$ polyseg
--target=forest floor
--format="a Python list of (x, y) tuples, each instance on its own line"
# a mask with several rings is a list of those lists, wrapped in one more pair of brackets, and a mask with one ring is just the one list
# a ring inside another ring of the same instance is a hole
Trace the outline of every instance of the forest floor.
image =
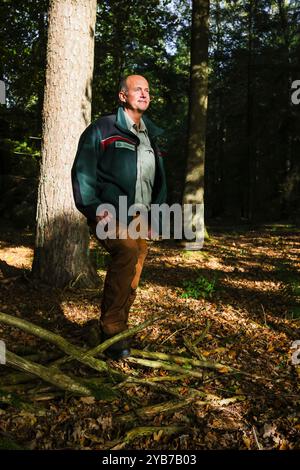
[[(130, 315), (130, 328), (159, 315), (165, 316), (133, 337), (133, 348), (147, 352), (163, 353), (198, 360), (199, 364), (189, 362), (175, 370), (167, 370), (170, 365), (178, 366), (178, 360), (157, 361), (150, 357), (148, 366), (135, 356), (121, 361), (107, 361), (112, 368), (143, 382), (115, 384), (115, 395), (100, 399), (90, 396), (78, 397), (65, 392), (37, 379), (13, 384), (12, 378), (19, 375), (11, 368), (0, 364), (0, 447), (28, 449), (155, 449), (159, 450), (230, 449), (300, 449), (300, 399), (299, 390), (300, 370), (292, 343), (300, 339), (300, 229), (283, 225), (272, 225), (254, 230), (209, 230), (210, 239), (199, 252), (183, 251), (172, 242), (151, 242), (137, 298)], [(0, 311), (34, 323), (60, 335), (79, 347), (87, 347), (83, 327), (98, 318), (101, 291), (81, 290), (72, 285), (62, 291), (34, 282), (30, 278), (34, 239), (31, 230), (18, 231), (3, 225), (0, 234)], [(55, 346), (20, 330), (0, 323), (0, 337), (10, 351), (44, 364), (64, 354)], [(100, 373), (74, 361), (62, 369), (82, 378), (101, 377)], [(107, 255), (92, 244), (97, 260), (100, 280), (104, 280)], [(200, 367), (203, 360), (221, 364), (217, 369)]]

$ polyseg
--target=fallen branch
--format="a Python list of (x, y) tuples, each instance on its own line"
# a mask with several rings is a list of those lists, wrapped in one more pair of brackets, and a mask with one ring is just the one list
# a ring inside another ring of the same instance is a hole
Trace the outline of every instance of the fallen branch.
[[(36, 376), (23, 372), (9, 372), (4, 375), (0, 375), (0, 386), (24, 384), (31, 381), (36, 380)], [(52, 361), (56, 358), (56, 361), (48, 363), (42, 365), (49, 367), (56, 366), (57, 358), (62, 356), (55, 353), (49, 353), (49, 355), (46, 355), (46, 351), (44, 351), (40, 354), (32, 354), (24, 357), (24, 359), (35, 362), (39, 361), (40, 359), (44, 359), (46, 358)], [(18, 356), (22, 356), (19, 351), (14, 353), (18, 355)]]
[(193, 402), (196, 406), (200, 406), (217, 405), (222, 406), (230, 404), (241, 400), (241, 397), (233, 397), (225, 399), (220, 399), (218, 403), (204, 400), (197, 400), (196, 397), (188, 397), (180, 401), (176, 400), (157, 404), (152, 406), (149, 406), (131, 411), (121, 416), (116, 418), (116, 420), (122, 423), (126, 423), (135, 422), (139, 418), (145, 419), (150, 418), (156, 415), (166, 413), (172, 413), (184, 408), (192, 404)]
[[(184, 387), (180, 386), (174, 387), (170, 387), (154, 382), (144, 379), (140, 379), (133, 377), (128, 377), (127, 380), (117, 385), (115, 388), (118, 389), (124, 386), (130, 387), (132, 385), (141, 385), (156, 389), (163, 392), (170, 394), (178, 398), (182, 399), (184, 393), (185, 398), (192, 397), (196, 398), (198, 397), (205, 398), (207, 404), (222, 406), (237, 402), (245, 400), (245, 395), (239, 395), (227, 398), (224, 398), (195, 389), (186, 385)], [(182, 392), (184, 388), (185, 392)]]
[(186, 347), (191, 353), (194, 356), (198, 358), (198, 360), (202, 361), (206, 359), (200, 354), (200, 353), (195, 345), (186, 337), (184, 337), (183, 340)]
[[(125, 330), (109, 339), (103, 342), (99, 345), (89, 350), (84, 352), (83, 359), (94, 357), (98, 355), (103, 353), (108, 347), (115, 343), (119, 341), (130, 337), (141, 331), (155, 322), (164, 318), (165, 318), (165, 314), (161, 316), (157, 317), (148, 320), (141, 324), (129, 329)], [(63, 357), (57, 361), (56, 366), (58, 367), (74, 359), (74, 357)], [(116, 373), (113, 369), (108, 368), (111, 373), (118, 374), (120, 379), (122, 378), (120, 373)]]
[[(211, 324), (209, 320), (208, 319), (206, 325), (204, 329), (201, 333), (193, 342), (186, 337), (183, 337), (183, 340), (186, 347), (190, 352), (198, 357), (198, 359), (202, 359), (202, 357), (200, 353), (199, 353), (197, 349), (197, 345), (204, 339), (208, 332), (210, 328)], [(184, 352), (185, 348), (180, 348), (178, 352), (180, 353)]]
[(0, 377), (0, 386), (5, 386), (3, 387), (10, 386), (17, 386), (20, 384), (26, 384), (26, 383), (36, 379), (36, 376), (33, 375), (28, 373), (22, 372), (12, 372)]
[(115, 442), (112, 447), (109, 447), (110, 450), (121, 450), (127, 445), (133, 442), (135, 439), (148, 436), (152, 436), (154, 433), (154, 440), (158, 440), (164, 435), (169, 435), (181, 433), (187, 431), (187, 428), (182, 426), (166, 426), (162, 427), (158, 426), (148, 426), (146, 427), (137, 427), (132, 429), (126, 433), (122, 441), (120, 439), (117, 444)]
[(39, 393), (33, 394), (35, 395), (30, 398), (35, 402), (48, 401), (56, 399), (60, 397), (62, 397), (63, 394), (62, 391), (56, 391), (52, 393)]
[(225, 399), (220, 399), (219, 403), (215, 402), (211, 402), (206, 400), (199, 400), (194, 396), (185, 398), (180, 401), (177, 400), (161, 403), (151, 406), (143, 407), (145, 408), (136, 409), (121, 416), (116, 418), (117, 421), (124, 423), (126, 423), (134, 421), (138, 418), (146, 419), (159, 414), (168, 413), (172, 413), (181, 409), (185, 408), (193, 403), (197, 406), (217, 405), (222, 406), (241, 400), (241, 397), (233, 397)]
[(48, 382), (57, 387), (78, 395), (90, 396), (94, 394), (89, 388), (77, 381), (62, 373), (57, 370), (51, 370), (46, 367), (27, 360), (22, 358), (7, 350), (6, 351), (6, 360), (7, 364), (15, 367), (20, 370), (28, 372), (35, 375), (40, 378), (47, 382)]
[(145, 408), (135, 409), (134, 411), (123, 414), (122, 416), (116, 417), (116, 420), (122, 423), (128, 423), (134, 421), (138, 418), (146, 419), (158, 414), (167, 413), (171, 413), (184, 408), (196, 400), (193, 396), (179, 401), (177, 400), (161, 403), (151, 406), (143, 407)]
[(115, 386), (116, 389), (120, 389), (122, 387), (127, 387), (139, 385), (146, 386), (173, 396), (178, 399), (182, 398), (182, 394), (174, 387), (168, 387), (162, 384), (154, 382), (151, 382), (145, 379), (140, 379), (132, 377), (128, 377), (128, 379)]
[[(27, 332), (35, 335), (56, 345), (72, 357), (58, 359), (50, 368), (35, 363), (22, 358), (8, 351), (7, 352), (7, 364), (12, 365), (23, 371), (30, 373), (52, 384), (76, 394), (91, 395), (95, 395), (90, 388), (64, 374), (59, 371), (58, 366), (68, 361), (72, 358), (101, 372), (105, 371), (120, 379), (124, 379), (125, 375), (110, 368), (105, 362), (93, 357), (92, 354), (98, 354), (103, 351), (112, 344), (122, 338), (130, 336), (134, 334), (159, 319), (157, 318), (147, 321), (143, 324), (119, 334), (108, 340), (97, 347), (87, 352), (71, 344), (62, 337), (27, 321), (0, 312), (0, 321), (6, 324), (17, 327)], [(100, 387), (99, 393), (102, 392)]]
[(173, 376), (167, 375), (159, 376), (149, 377), (148, 376), (147, 381), (154, 382), (175, 382), (185, 380), (187, 379), (187, 376), (186, 371), (184, 374), (176, 375), (171, 375)]
[(0, 405), (1, 403), (6, 404), (8, 404), (18, 409), (23, 410), (28, 412), (32, 412), (40, 416), (46, 415), (46, 411), (40, 407), (38, 407), (22, 399), (14, 393), (5, 391), (0, 389)]
[[(211, 361), (203, 360), (198, 360), (181, 356), (177, 356), (169, 354), (157, 352), (143, 351), (135, 349), (131, 350), (132, 355), (145, 358), (151, 358), (170, 362), (174, 362), (177, 364), (182, 364), (187, 366), (205, 368), (216, 370), (222, 373), (228, 373), (239, 374), (244, 375), (252, 379), (273, 380), (265, 377), (254, 375), (256, 374), (251, 374), (236, 368), (234, 368), (228, 365)], [(135, 358), (130, 356), (127, 360), (130, 362), (134, 362)], [(188, 375), (193, 375), (189, 370), (183, 369)], [(168, 370), (174, 370), (172, 369), (165, 369)]]
[(108, 347), (117, 342), (128, 338), (132, 336), (141, 331), (147, 327), (160, 320), (165, 318), (167, 315), (161, 315), (161, 316), (150, 319), (141, 324), (127, 330), (125, 330), (109, 339), (105, 341), (96, 347), (86, 352), (86, 356), (96, 356), (101, 353), (105, 351)]
[(199, 360), (182, 356), (177, 356), (169, 354), (158, 352), (143, 351), (135, 349), (131, 349), (131, 354), (134, 356), (146, 358), (151, 358), (160, 360), (167, 361), (177, 364), (181, 364), (196, 367), (207, 368), (219, 370), (223, 372), (226, 370), (232, 370), (230, 367), (224, 364), (203, 360)]
[(197, 378), (202, 379), (202, 372), (192, 371), (194, 370), (188, 370), (175, 364), (174, 365), (166, 362), (160, 361), (156, 361), (144, 359), (140, 359), (133, 357), (129, 356), (127, 359), (128, 362), (141, 365), (144, 366), (153, 368), (158, 369), (168, 370), (181, 373), (185, 373), (188, 376), (196, 377)]
[[(73, 358), (86, 365), (100, 372), (106, 372), (119, 377), (122, 379), (123, 375), (112, 369), (106, 364), (106, 362), (86, 354), (86, 351), (73, 345), (62, 337), (45, 329), (25, 320), (0, 312), (0, 322), (19, 328), (28, 333), (39, 337), (54, 344)], [(59, 359), (56, 364), (57, 365), (63, 363), (63, 359)]]
[(199, 336), (193, 343), (194, 348), (195, 347), (204, 339), (208, 332), (211, 326), (211, 323), (208, 319), (205, 327), (201, 334)]
[(258, 439), (255, 426), (252, 426), (252, 430), (255, 440), (257, 446), (259, 451), (264, 450), (263, 447), (258, 440)]

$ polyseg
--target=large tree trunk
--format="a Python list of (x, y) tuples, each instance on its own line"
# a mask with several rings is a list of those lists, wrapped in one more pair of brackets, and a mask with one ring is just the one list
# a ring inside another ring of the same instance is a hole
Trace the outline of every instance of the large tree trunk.
[[(190, 96), (189, 109), (189, 122), (187, 152), (187, 162), (186, 173), (183, 197), (183, 204), (200, 204), (204, 206), (204, 165), (206, 134), (207, 99), (208, 89), (208, 49), (209, 19), (209, 0), (193, 0), (192, 27), (191, 50)], [(187, 243), (184, 246), (189, 249), (196, 249), (199, 244)], [(201, 215), (200, 225), (204, 228), (204, 211)], [(195, 228), (197, 221), (194, 213), (191, 223)]]
[(88, 284), (94, 284), (96, 275), (91, 266), (88, 256), (88, 230), (83, 218), (76, 209), (74, 205), (71, 184), (71, 170), (80, 134), (89, 123), (91, 118), (91, 89), (94, 53), (94, 34), (96, 15), (96, 0), (51, 0), (49, 10), (46, 81), (43, 112), (42, 162), (38, 196), (36, 242), (33, 269), (34, 276), (50, 284), (61, 287), (76, 279)]

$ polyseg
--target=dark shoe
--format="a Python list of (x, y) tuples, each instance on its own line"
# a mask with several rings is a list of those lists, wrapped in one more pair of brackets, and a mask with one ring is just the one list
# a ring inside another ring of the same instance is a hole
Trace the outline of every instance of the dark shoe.
[[(123, 359), (129, 356), (130, 354), (130, 345), (129, 340), (125, 339), (117, 342), (107, 348), (104, 352), (105, 355), (109, 358), (113, 360)], [(102, 333), (102, 342), (103, 342), (111, 338), (113, 337), (108, 335), (104, 333)]]

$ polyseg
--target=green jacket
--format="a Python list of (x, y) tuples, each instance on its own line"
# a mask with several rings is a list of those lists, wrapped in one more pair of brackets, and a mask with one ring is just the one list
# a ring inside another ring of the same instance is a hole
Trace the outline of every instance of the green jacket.
[[(118, 217), (119, 196), (127, 196), (128, 206), (133, 205), (135, 201), (135, 192), (137, 173), (137, 147), (139, 143), (139, 138), (127, 128), (123, 108), (119, 107), (116, 114), (105, 115), (89, 125), (80, 137), (78, 148), (72, 170), (72, 182), (74, 198), (76, 206), (86, 217), (89, 223), (95, 222), (97, 208), (100, 204), (107, 203), (112, 204), (115, 208)], [(164, 132), (154, 125), (147, 117), (142, 116), (147, 128), (151, 144), (155, 154), (156, 168), (151, 204), (161, 204), (165, 202), (167, 193), (166, 180), (162, 155), (156, 144), (156, 138)], [(127, 224), (131, 221), (133, 217), (127, 217)]]

